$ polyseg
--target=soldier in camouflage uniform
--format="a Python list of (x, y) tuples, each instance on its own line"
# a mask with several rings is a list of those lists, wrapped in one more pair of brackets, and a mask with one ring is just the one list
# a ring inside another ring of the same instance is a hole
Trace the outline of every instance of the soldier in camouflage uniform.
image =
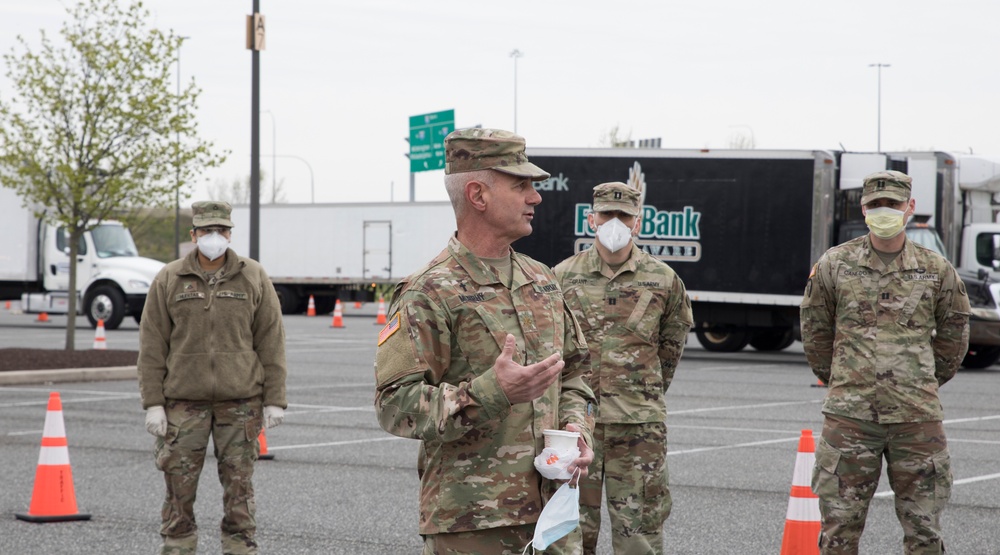
[(940, 530), (940, 516), (950, 496), (952, 477), (938, 388), (954, 376), (967, 350), (970, 304), (962, 281), (948, 260), (906, 238), (904, 227), (915, 208), (909, 175), (894, 171), (883, 171), (866, 176), (861, 203), (871, 233), (828, 250), (812, 269), (801, 306), (801, 325), (804, 350), (814, 374), (830, 387), (823, 406), (825, 419), (812, 479), (812, 490), (819, 496), (822, 527), (819, 543), (822, 554), (857, 554), (870, 501), (877, 488), (884, 456), (895, 497), (896, 512), (904, 532), (904, 551), (909, 554), (939, 554), (945, 552)]
[[(519, 554), (530, 541), (544, 503), (560, 484), (547, 481), (534, 469), (533, 458), (543, 450), (543, 429), (567, 429), (581, 432), (581, 456), (570, 466), (584, 474), (591, 459), (592, 393), (585, 381), (590, 368), (585, 340), (572, 314), (565, 307), (561, 291), (549, 267), (511, 250), (511, 242), (530, 233), (535, 209), (541, 199), (531, 183), (550, 176), (526, 159), (523, 138), (505, 131), (485, 129), (456, 130), (446, 138), (446, 186), (456, 213), (457, 231), (444, 250), (423, 269), (402, 280), (395, 289), (387, 324), (379, 336), (375, 367), (377, 387), (375, 403), (380, 426), (394, 435), (421, 440), (418, 468), (420, 483), (419, 529), (426, 554)], [(544, 553), (580, 553), (579, 532), (551, 546)]]
[(230, 206), (225, 202), (201, 201), (193, 204), (192, 241), (198, 246), (188, 256), (166, 265), (152, 283), (141, 318), (138, 375), (147, 431), (156, 436), (156, 467), (164, 473), (167, 494), (162, 508), (162, 555), (194, 555), (197, 551), (197, 530), (193, 508), (210, 434), (213, 439), (223, 493), (224, 516), (221, 523), (222, 553), (235, 555), (258, 554), (252, 476), (259, 447), (257, 442), (262, 426), (273, 427), (281, 422), (286, 403), (284, 331), (277, 296), (268, 276), (256, 261), (239, 256), (228, 247), (231, 234)]
[(623, 183), (604, 183), (595, 187), (593, 210), (588, 216), (588, 223), (598, 236), (594, 246), (569, 258), (554, 267), (568, 303), (583, 328), (590, 351), (592, 370), (590, 385), (598, 398), (599, 408), (594, 431), (594, 460), (581, 487), (581, 521), (585, 554), (595, 554), (601, 522), (602, 487), (606, 487), (614, 552), (621, 554), (650, 554), (663, 552), (662, 528), (672, 505), (668, 482), (665, 394), (668, 390), (692, 323), (692, 309), (682, 281), (668, 265), (638, 248), (632, 240), (640, 228), (640, 191)]

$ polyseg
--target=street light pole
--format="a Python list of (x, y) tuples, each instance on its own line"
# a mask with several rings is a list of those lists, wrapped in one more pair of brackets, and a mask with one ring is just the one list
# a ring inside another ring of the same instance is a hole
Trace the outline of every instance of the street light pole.
[[(175, 259), (180, 259), (180, 186), (181, 188), (180, 175), (179, 144), (180, 142), (179, 129), (176, 134), (178, 149), (176, 161), (175, 176), (176, 187), (175, 194)], [(183, 36), (178, 36), (177, 59), (177, 93), (178, 101), (177, 110), (179, 115), (180, 106), (181, 84), (181, 48), (183, 41), (191, 37)]]
[(881, 71), (883, 67), (891, 67), (891, 64), (878, 63), (869, 64), (869, 67), (877, 67), (878, 73), (878, 88), (877, 111), (877, 152), (881, 152)]
[(277, 191), (276, 186), (276, 168), (275, 153), (277, 152), (276, 145), (276, 119), (273, 113), (269, 110), (264, 110), (261, 112), (270, 115), (272, 122), (272, 205), (275, 201)]
[(514, 130), (513, 128), (515, 134), (517, 131), (517, 60), (524, 55), (522, 52), (515, 48), (510, 54), (509, 56), (514, 59)]

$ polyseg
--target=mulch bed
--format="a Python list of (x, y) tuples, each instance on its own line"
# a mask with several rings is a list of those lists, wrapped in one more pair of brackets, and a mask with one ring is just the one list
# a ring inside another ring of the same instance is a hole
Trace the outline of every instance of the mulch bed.
[(137, 362), (138, 351), (114, 350), (80, 350), (70, 351), (59, 349), (1, 348), (0, 353), (0, 371), (87, 368), (125, 366), (135, 366)]

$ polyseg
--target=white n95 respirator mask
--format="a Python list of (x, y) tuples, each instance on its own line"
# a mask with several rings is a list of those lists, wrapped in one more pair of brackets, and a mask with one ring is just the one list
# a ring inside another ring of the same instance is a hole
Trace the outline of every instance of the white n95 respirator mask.
[(612, 252), (616, 252), (627, 246), (631, 241), (632, 236), (631, 233), (633, 231), (617, 218), (614, 218), (597, 227), (597, 238), (600, 243)]
[(217, 232), (214, 232), (197, 238), (197, 246), (201, 254), (210, 260), (215, 260), (225, 253), (229, 245), (229, 240)]

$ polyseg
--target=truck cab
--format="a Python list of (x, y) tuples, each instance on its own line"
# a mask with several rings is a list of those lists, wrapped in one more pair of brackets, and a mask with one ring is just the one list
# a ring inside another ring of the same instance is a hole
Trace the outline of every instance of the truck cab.
[[(96, 327), (98, 320), (103, 320), (106, 329), (116, 329), (127, 315), (139, 321), (151, 282), (164, 264), (158, 261), (139, 256), (130, 232), (120, 222), (104, 221), (81, 237), (77, 255), (77, 273), (78, 313), (86, 315), (91, 325)], [(23, 293), (21, 297), (22, 310), (29, 313), (45, 312), (58, 314), (67, 312), (70, 262), (68, 234), (64, 228), (39, 222), (38, 275), (40, 288)]]

